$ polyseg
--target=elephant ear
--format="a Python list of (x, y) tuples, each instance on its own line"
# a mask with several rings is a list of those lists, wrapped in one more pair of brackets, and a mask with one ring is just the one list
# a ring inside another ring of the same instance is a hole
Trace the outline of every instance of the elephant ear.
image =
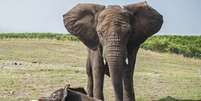
[(96, 30), (96, 18), (97, 14), (105, 8), (105, 6), (94, 4), (78, 4), (68, 12), (67, 13), (63, 15), (64, 20), (64, 24), (67, 30), (72, 34), (78, 37), (88, 48), (92, 49), (96, 48), (99, 42), (98, 36)]
[(141, 3), (132, 4), (124, 6), (124, 8), (130, 12), (131, 14), (132, 33), (132, 34), (129, 40), (131, 41), (128, 41), (136, 45), (139, 45), (145, 41), (146, 39), (159, 31), (163, 23), (163, 18), (161, 14), (159, 13), (154, 9), (147, 4), (147, 2), (139, 2)]

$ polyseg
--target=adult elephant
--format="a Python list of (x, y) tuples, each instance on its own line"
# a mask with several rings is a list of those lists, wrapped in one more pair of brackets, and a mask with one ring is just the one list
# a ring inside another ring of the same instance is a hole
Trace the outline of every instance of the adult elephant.
[(103, 89), (104, 75), (108, 65), (108, 67), (114, 91), (116, 101), (135, 101), (135, 96), (133, 86), (133, 76), (134, 68), (136, 57), (140, 44), (144, 42), (146, 39), (159, 31), (162, 25), (163, 21), (163, 17), (156, 10), (151, 7), (145, 2), (139, 2), (141, 3), (132, 4), (121, 7), (117, 5), (104, 6), (102, 5), (86, 3), (80, 4), (77, 5), (68, 12), (63, 15), (64, 19), (64, 23), (67, 30), (72, 34), (78, 37), (88, 48), (87, 72), (88, 76), (88, 95), (100, 99), (104, 100), (103, 93)]

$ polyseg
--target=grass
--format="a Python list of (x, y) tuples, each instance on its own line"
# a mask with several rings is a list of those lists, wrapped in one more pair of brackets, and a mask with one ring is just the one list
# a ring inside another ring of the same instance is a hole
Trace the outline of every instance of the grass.
[[(74, 87), (81, 86), (86, 87), (87, 79), (85, 71), (85, 64), (87, 53), (86, 49), (82, 43), (78, 41), (72, 41), (64, 40), (64, 41), (53, 39), (14, 39), (4, 39), (0, 40), (0, 97), (0, 101), (27, 101), (31, 99), (36, 99), (39, 97), (46, 96), (55, 90), (61, 87), (65, 87), (65, 84), (70, 83)], [(166, 53), (158, 53), (146, 50), (140, 49), (137, 59), (136, 68), (134, 76), (134, 83), (137, 101), (149, 101), (153, 100), (168, 101), (179, 101), (187, 99), (187, 101), (190, 100), (197, 101), (201, 100), (201, 60), (198, 59), (188, 58), (178, 55)], [(105, 79), (104, 92), (106, 101), (114, 101), (114, 97), (112, 87), (109, 79), (106, 75)]]

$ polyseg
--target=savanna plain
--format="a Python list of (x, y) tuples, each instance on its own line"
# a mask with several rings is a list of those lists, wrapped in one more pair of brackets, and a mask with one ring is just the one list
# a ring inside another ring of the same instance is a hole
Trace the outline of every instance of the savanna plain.
[[(87, 79), (85, 68), (86, 61), (87, 51), (86, 47), (79, 41), (67, 40), (62, 40), (47, 38), (4, 38), (0, 40), (0, 101), (28, 101), (32, 99), (36, 99), (40, 97), (47, 96), (52, 92), (59, 88), (63, 87), (67, 84), (69, 84), (73, 87), (80, 87), (78, 86), (86, 87)], [(138, 101), (201, 101), (201, 59), (197, 58), (191, 58), (180, 55), (173, 54), (168, 52), (163, 53), (155, 52), (148, 50), (140, 49), (137, 58), (136, 66), (134, 76), (134, 83), (135, 93)], [(113, 89), (111, 85), (109, 77), (105, 76), (104, 91), (105, 101), (114, 101)]]

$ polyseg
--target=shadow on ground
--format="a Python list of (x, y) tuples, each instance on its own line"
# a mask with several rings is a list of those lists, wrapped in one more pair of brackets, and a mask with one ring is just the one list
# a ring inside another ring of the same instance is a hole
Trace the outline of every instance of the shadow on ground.
[(167, 97), (157, 100), (153, 100), (156, 101), (201, 101), (201, 98), (200, 100), (196, 100), (186, 99), (177, 99), (170, 96), (167, 96)]

